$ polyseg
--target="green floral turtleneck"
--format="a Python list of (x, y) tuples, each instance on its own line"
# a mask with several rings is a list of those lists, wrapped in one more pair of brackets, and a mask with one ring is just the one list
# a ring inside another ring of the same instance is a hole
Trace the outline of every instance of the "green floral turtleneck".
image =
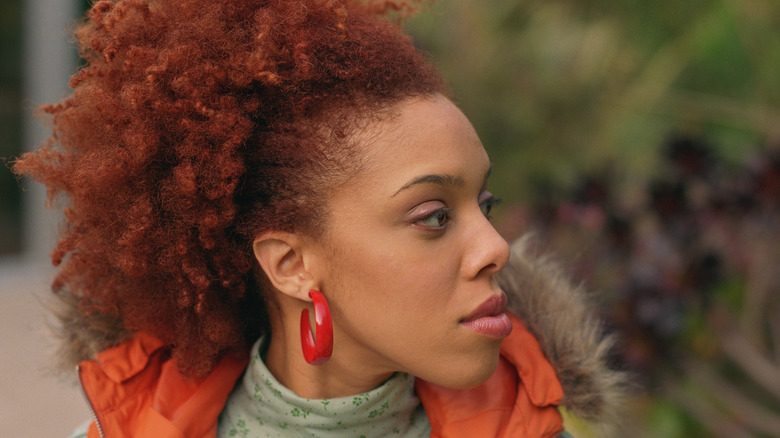
[(329, 399), (303, 399), (277, 381), (264, 364), (260, 354), (262, 340), (258, 340), (252, 348), (252, 359), (242, 379), (231, 394), (226, 405), (219, 418), (218, 438), (237, 437), (308, 437), (332, 438), (341, 437), (383, 437), (388, 436), (411, 437), (428, 437), (431, 430), (425, 411), (414, 392), (414, 377), (399, 372), (380, 386), (366, 393), (353, 396)]

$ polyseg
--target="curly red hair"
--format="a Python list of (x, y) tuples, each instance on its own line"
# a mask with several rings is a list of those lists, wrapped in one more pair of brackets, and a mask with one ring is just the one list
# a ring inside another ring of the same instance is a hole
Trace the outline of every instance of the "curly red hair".
[(156, 0), (97, 1), (75, 33), (85, 65), (71, 78), (72, 96), (43, 110), (53, 115), (54, 136), (36, 152), (25, 154), (14, 164), (16, 172), (30, 175), (48, 186), (50, 199), (64, 199), (66, 226), (51, 259), (60, 268), (52, 289), (77, 297), (81, 312), (102, 314), (119, 320), (129, 330), (146, 330), (172, 345), (172, 354), (186, 374), (204, 374), (227, 351), (245, 352), (249, 342), (268, 327), (253, 268), (252, 241), (259, 232), (272, 229), (315, 232), (326, 216), (323, 193), (349, 165), (348, 133), (362, 114), (374, 113), (408, 97), (445, 91), (439, 75), (396, 25), (380, 15), (404, 5), (386, 1), (370, 3), (346, 0)]

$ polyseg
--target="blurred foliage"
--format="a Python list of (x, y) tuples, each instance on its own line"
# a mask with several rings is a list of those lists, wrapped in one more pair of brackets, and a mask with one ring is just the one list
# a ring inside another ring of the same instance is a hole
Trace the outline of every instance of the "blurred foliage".
[(780, 437), (780, 273), (780, 165), (780, 2), (773, 0), (690, 0), (686, 2), (625, 0), (481, 0), (440, 0), (428, 13), (421, 14), (407, 26), (451, 83), (457, 102), (472, 121), (494, 160), (491, 189), (509, 201), (495, 223), (508, 239), (535, 230), (539, 240), (570, 262), (574, 277), (598, 292), (605, 319), (623, 340), (617, 354), (648, 390), (636, 403), (635, 436), (672, 438), (696, 436), (735, 437)]
[(600, 167), (606, 162), (615, 163), (624, 178), (642, 178), (654, 174), (657, 147), (670, 131), (693, 132), (715, 137), (725, 157), (735, 160), (760, 143), (780, 138), (780, 125), (772, 122), (780, 118), (780, 2), (773, 0), (692, 0), (688, 1), (592, 0), (484, 0), (477, 2), (462, 0), (438, 1), (431, 11), (417, 15), (408, 27), (421, 47), (428, 51), (453, 88), (457, 101), (474, 124), (497, 166), (492, 181), (507, 200), (528, 200), (543, 188), (559, 195), (561, 187), (574, 182), (574, 175)]
[(678, 134), (670, 136), (660, 150), (657, 175), (644, 182), (644, 199), (627, 205), (618, 195), (622, 187), (609, 171), (585, 175), (570, 189), (564, 202), (540, 201), (515, 210), (538, 232), (539, 239), (569, 260), (574, 276), (599, 292), (604, 318), (622, 340), (616, 353), (650, 392), (644, 401), (645, 429), (657, 438), (700, 436), (733, 437), (780, 436), (780, 270), (780, 151), (766, 149), (751, 153), (740, 165), (728, 164), (710, 143), (699, 138)]

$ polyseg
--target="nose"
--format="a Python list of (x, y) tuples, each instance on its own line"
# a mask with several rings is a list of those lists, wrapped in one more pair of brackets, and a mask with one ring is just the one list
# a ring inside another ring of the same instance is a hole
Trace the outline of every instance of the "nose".
[(464, 258), (464, 273), (470, 278), (475, 278), (484, 276), (489, 277), (504, 268), (508, 262), (510, 255), (510, 250), (509, 245), (506, 241), (497, 231), (489, 220), (481, 212), (477, 218), (477, 223), (472, 226), (472, 231), (467, 235), (468, 251)]

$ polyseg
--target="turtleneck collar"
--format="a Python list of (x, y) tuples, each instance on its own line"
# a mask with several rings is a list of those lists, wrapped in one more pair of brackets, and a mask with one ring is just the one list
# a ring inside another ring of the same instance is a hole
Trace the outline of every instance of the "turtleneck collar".
[(414, 391), (414, 377), (404, 373), (397, 373), (378, 387), (368, 392), (352, 396), (328, 399), (307, 399), (300, 397), (277, 381), (264, 364), (260, 353), (263, 339), (256, 341), (252, 349), (252, 359), (242, 379), (231, 394), (219, 420), (218, 437), (269, 436), (333, 437), (354, 436), (381, 436), (426, 437), (430, 435), (430, 425), (424, 410)]

